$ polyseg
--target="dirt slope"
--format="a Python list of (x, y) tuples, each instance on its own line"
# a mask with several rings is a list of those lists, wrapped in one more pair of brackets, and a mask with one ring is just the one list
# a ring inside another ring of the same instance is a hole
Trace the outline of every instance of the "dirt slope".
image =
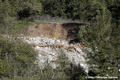
[(70, 42), (71, 41), (78, 41), (78, 36), (77, 38), (78, 32), (79, 30), (82, 25), (83, 25), (85, 24), (77, 23), (37, 23), (33, 24), (26, 30), (25, 35), (28, 36), (42, 36), (52, 38), (61, 39), (66, 40)]

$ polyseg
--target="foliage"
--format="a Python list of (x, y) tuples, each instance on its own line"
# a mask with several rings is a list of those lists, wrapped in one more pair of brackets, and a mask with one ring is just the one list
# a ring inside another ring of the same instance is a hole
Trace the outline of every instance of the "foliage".
[[(96, 74), (90, 76), (97, 76), (95, 75), (104, 76), (108, 74), (110, 76), (119, 76), (119, 59), (118, 60), (119, 54), (119, 47), (118, 49), (119, 43), (119, 30), (118, 32), (119, 26), (119, 17), (120, 17), (118, 13), (117, 14), (119, 6), (114, 6), (117, 4), (113, 4), (116, 2), (111, 0), (111, 2), (107, 2), (110, 4), (104, 4), (106, 3), (98, 2), (101, 0), (92, 2), (90, 2), (90, 6), (89, 4), (86, 11), (88, 11), (86, 15), (86, 19), (91, 22), (91, 24), (90, 26), (86, 26), (86, 33), (83, 31), (81, 31), (83, 37), (81, 38), (88, 43), (89, 43), (89, 47), (91, 47), (93, 51), (94, 52), (89, 53), (88, 55), (90, 60), (89, 63), (98, 66), (95, 68), (96, 67), (91, 67), (92, 71)], [(91, 74), (90, 72), (89, 74)], [(119, 2), (118, 3), (119, 5)]]
[[(96, 75), (106, 76), (104, 75), (107, 75), (105, 74), (118, 76), (118, 69), (120, 69), (119, 63), (120, 61), (119, 57), (120, 57), (120, 27), (120, 10), (119, 12), (120, 6), (120, 0), (0, 0), (0, 34), (12, 34), (14, 35), (22, 33), (26, 27), (32, 23), (33, 22), (29, 22), (25, 21), (40, 15), (42, 9), (42, 15), (50, 15), (54, 17), (58, 17), (65, 18), (82, 21), (89, 22), (91, 26), (85, 26), (81, 28), (80, 29), (78, 35), (80, 39), (80, 40), (84, 41), (85, 45), (92, 48), (93, 52), (92, 52), (88, 54), (90, 60), (88, 64), (92, 64), (97, 65), (97, 69), (93, 69), (94, 67), (91, 68), (93, 73)], [(31, 53), (33, 49), (27, 44), (12, 41), (5, 39), (0, 38), (0, 77), (5, 76), (3, 77), (23, 76), (23, 74), (28, 75), (28, 74), (30, 70), (29, 66), (34, 60), (34, 58), (32, 62), (31, 57), (31, 55), (36, 56)], [(45, 77), (43, 76), (47, 75), (46, 77), (41, 79), (47, 80), (46, 79), (51, 79), (51, 72), (55, 72), (53, 73), (57, 76), (53, 78), (55, 79), (74, 79), (76, 80), (80, 78), (78, 76), (85, 76), (80, 73), (81, 71), (78, 70), (80, 67), (79, 68), (75, 66), (71, 67), (69, 66), (70, 70), (65, 64), (69, 64), (65, 62), (67, 60), (63, 57), (65, 56), (60, 56), (58, 62), (63, 65), (60, 69), (60, 67), (55, 71), (48, 67), (43, 72), (39, 73), (39, 76)], [(64, 70), (68, 70), (67, 69), (72, 73), (64, 73)], [(34, 70), (33, 67), (31, 70), (35, 71)], [(58, 77), (59, 75), (64, 77)], [(75, 75), (77, 74), (77, 78)]]
[(17, 15), (17, 18), (21, 20), (29, 17), (35, 15), (39, 15), (41, 11), (42, 7), (41, 3), (39, 2), (37, 1), (39, 0), (33, 0), (35, 1), (31, 0), (24, 0), (26, 1), (22, 0), (17, 1), (19, 0), (10, 0), (9, 2), (11, 5), (12, 6), (11, 9), (12, 10), (11, 15), (14, 15), (12, 16)]
[(12, 33), (16, 34), (14, 33), (17, 32), (19, 33), (23, 31), (21, 31), (22, 27), (24, 31), (23, 25), (24, 26), (27, 26), (25, 25), (30, 23), (29, 22), (21, 21), (17, 21), (20, 20), (29, 20), (27, 19), (34, 17), (32, 16), (36, 16), (40, 14), (42, 6), (41, 3), (36, 0), (32, 1), (33, 0), (29, 0), (23, 1), (25, 0), (18, 0), (20, 1), (16, 0), (0, 0), (0, 33), (3, 34), (12, 34), (10, 33), (14, 34)]
[(113, 56), (116, 56), (116, 60), (115, 58), (116, 62), (116, 63), (113, 64), (117, 66), (117, 74), (120, 74), (120, 71), (118, 71), (120, 68), (119, 63), (120, 59), (117, 57), (120, 57), (120, 10), (119, 12), (120, 6), (120, 1), (118, 0), (114, 0), (116, 1), (112, 1), (114, 2), (112, 3), (108, 1), (106, 2), (107, 4), (108, 9), (111, 11), (112, 19), (112, 23), (111, 21), (112, 25), (112, 28), (111, 26), (112, 30), (111, 37), (111, 41), (112, 45), (115, 50), (115, 55)]
[(84, 17), (84, 12), (86, 4), (86, 0), (79, 0), (81, 1), (75, 0), (48, 0), (50, 1), (46, 0), (41, 0), (43, 5), (43, 14), (48, 14), (54, 17), (59, 17), (73, 19), (82, 19), (80, 20), (84, 19), (81, 17)]
[(36, 59), (37, 54), (31, 46), (25, 43), (20, 42), (12, 41), (8, 39), (0, 38), (0, 77), (9, 77), (13, 78), (11, 77), (22, 76), (27, 76), (31, 73), (29, 71), (32, 65), (34, 65), (34, 62)]
[[(67, 80), (65, 79), (70, 80), (76, 80), (85, 79), (86, 74), (83, 68), (79, 65), (74, 65), (74, 64), (69, 62), (68, 59), (65, 54), (67, 54), (61, 49), (60, 53), (59, 54), (58, 61), (57, 61), (60, 65), (61, 66), (54, 71), (63, 72), (65, 73), (61, 73), (64, 75), (64, 80)], [(54, 79), (56, 80), (58, 78)], [(59, 73), (58, 75), (60, 75)], [(61, 76), (62, 76), (61, 74), (60, 78)], [(57, 76), (57, 75), (56, 74), (56, 76)], [(60, 79), (60, 80), (61, 80), (62, 79)]]
[[(0, 29), (1, 27), (0, 32), (4, 33), (8, 33), (8, 29), (11, 24), (10, 25), (11, 21), (11, 17), (9, 15), (11, 10), (10, 7), (11, 7), (8, 1), (9, 0), (5, 0), (4, 3), (1, 1), (0, 2), (1, 5), (0, 6), (1, 7), (0, 12)], [(7, 31), (4, 31), (5, 30)]]
[(15, 35), (23, 34), (25, 32), (26, 28), (32, 24), (33, 24), (33, 22), (27, 21), (18, 21), (14, 23), (13, 23), (9, 29), (9, 34), (16, 36)]

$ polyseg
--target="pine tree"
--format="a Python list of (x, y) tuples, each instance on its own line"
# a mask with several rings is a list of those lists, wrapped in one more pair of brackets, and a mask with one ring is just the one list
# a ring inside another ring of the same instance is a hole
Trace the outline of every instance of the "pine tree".
[[(92, 73), (88, 73), (92, 76), (98, 75), (103, 76), (105, 76), (107, 74), (112, 76), (119, 75), (116, 73), (116, 69), (117, 69), (115, 62), (116, 64), (116, 58), (117, 56), (115, 54), (115, 50), (111, 43), (110, 39), (111, 29), (111, 14), (110, 12), (105, 5), (104, 3), (102, 6), (101, 2), (95, 1), (96, 0), (89, 2), (89, 4), (86, 9), (86, 16), (85, 16), (87, 20), (91, 22), (91, 25), (87, 27), (85, 27), (86, 29), (86, 33), (84, 32), (80, 32), (83, 33), (83, 37), (82, 37), (86, 42), (87, 43), (89, 44), (89, 47), (91, 47), (93, 51), (93, 52), (88, 54), (90, 61), (89, 61), (91, 66), (91, 64), (92, 64), (96, 65), (96, 69), (92, 67), (91, 69), (93, 69), (92, 71), (96, 74), (92, 75), (90, 74)], [(112, 71), (112, 75), (111, 73)]]
[(10, 16), (11, 8), (10, 4), (8, 0), (5, 0), (3, 3), (1, 0), (0, 5), (1, 3), (1, 8), (0, 12), (1, 10), (0, 17), (0, 21), (1, 23), (0, 22), (2, 32), (4, 32), (6, 30), (5, 34), (6, 33), (8, 33), (10, 24)]
[(17, 13), (16, 14), (19, 20), (20, 18), (20, 20), (28, 18), (35, 15), (39, 15), (41, 11), (42, 7), (42, 5), (39, 1), (38, 3), (38, 0), (33, 0), (35, 1), (31, 0), (20, 0), (16, 3), (16, 7), (15, 10)]

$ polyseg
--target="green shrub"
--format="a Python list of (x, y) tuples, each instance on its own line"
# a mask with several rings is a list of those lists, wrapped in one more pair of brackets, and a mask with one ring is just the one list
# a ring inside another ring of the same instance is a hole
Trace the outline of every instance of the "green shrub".
[(36, 59), (37, 54), (35, 50), (34, 52), (34, 50), (29, 44), (21, 42), (13, 41), (12, 41), (8, 39), (0, 38), (0, 77), (9, 77), (24, 76), (29, 76), (30, 74), (31, 69), (32, 71), (31, 67), (33, 66)]

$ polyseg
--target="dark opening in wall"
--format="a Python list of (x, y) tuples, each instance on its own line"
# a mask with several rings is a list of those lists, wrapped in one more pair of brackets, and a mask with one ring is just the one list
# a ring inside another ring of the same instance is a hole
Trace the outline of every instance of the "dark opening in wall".
[(30, 15), (30, 9), (28, 8), (24, 8), (26, 9), (23, 9), (17, 12), (17, 19), (20, 20), (27, 19)]

